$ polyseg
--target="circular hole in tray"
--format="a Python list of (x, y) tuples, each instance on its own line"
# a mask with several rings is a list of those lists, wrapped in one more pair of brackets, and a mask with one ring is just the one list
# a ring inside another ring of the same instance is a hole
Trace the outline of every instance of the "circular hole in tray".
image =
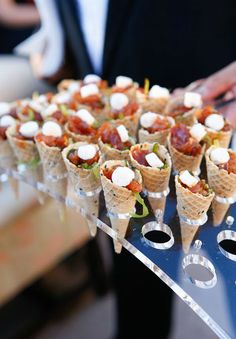
[(150, 246), (154, 248), (163, 250), (168, 249), (173, 246), (174, 242), (174, 239), (173, 234), (169, 226), (165, 224), (156, 222), (157, 221), (151, 221), (153, 222), (149, 222), (144, 225), (143, 224), (142, 231), (143, 237), (146, 243)]
[(221, 231), (217, 236), (217, 240), (221, 253), (227, 258), (231, 260), (236, 261), (236, 233), (235, 231), (227, 230), (223, 230), (225, 231)]
[(198, 287), (203, 288), (210, 288), (214, 287), (217, 281), (217, 278), (214, 266), (213, 265), (208, 259), (202, 256), (196, 254), (192, 254), (185, 257), (182, 262), (182, 266), (186, 275), (187, 275), (189, 279), (192, 283)]

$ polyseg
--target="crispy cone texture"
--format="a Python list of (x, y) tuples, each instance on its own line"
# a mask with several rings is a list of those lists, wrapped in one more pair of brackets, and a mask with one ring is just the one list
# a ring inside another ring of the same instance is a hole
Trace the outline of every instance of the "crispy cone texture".
[(143, 111), (144, 112), (148, 112), (148, 111), (152, 112), (159, 113), (163, 114), (164, 111), (169, 99), (165, 98), (161, 98), (155, 99), (151, 98), (147, 98), (141, 103), (141, 107)]
[(70, 131), (68, 127), (68, 123), (66, 123), (65, 126), (65, 132), (71, 137), (74, 142), (81, 142), (92, 143), (94, 141), (94, 137), (86, 135), (78, 134), (75, 133)]
[[(175, 181), (177, 200), (177, 209), (179, 216), (183, 216), (191, 220), (197, 220), (207, 213), (207, 212), (214, 197), (214, 193), (210, 193), (207, 197), (197, 193), (193, 193), (189, 190), (183, 187), (179, 181), (179, 177), (177, 174), (175, 177)], [(184, 251), (189, 250), (193, 239), (199, 227), (197, 226), (191, 226), (180, 220), (181, 232), (182, 243)], [(190, 227), (195, 229), (195, 232), (190, 230)]]
[[(110, 180), (103, 175), (104, 168), (111, 168), (118, 165), (125, 166), (125, 161), (115, 160), (110, 160), (102, 164), (101, 169), (101, 181), (104, 193), (106, 205), (108, 211), (114, 213), (132, 213), (134, 209), (136, 201), (135, 194), (134, 196), (133, 192), (124, 187), (117, 186)], [(129, 222), (129, 219), (125, 219), (111, 218), (111, 223), (113, 230), (118, 233), (119, 238), (124, 238), (126, 234)], [(114, 247), (116, 253), (120, 253), (122, 249), (122, 245), (118, 241), (114, 240)], [(140, 173), (136, 169), (136, 175), (137, 179), (141, 184), (142, 180)]]
[(98, 143), (101, 153), (104, 158), (104, 160), (129, 160), (129, 150), (120, 151), (120, 150), (114, 148), (109, 146), (109, 145), (103, 143), (101, 139), (102, 138), (99, 138)]
[[(186, 112), (181, 115), (180, 115), (175, 118), (176, 122), (181, 123), (183, 123), (189, 126), (191, 126), (195, 123), (197, 122), (196, 116), (195, 115), (196, 109), (191, 109), (190, 107), (189, 111)], [(174, 98), (170, 99), (168, 103), (165, 108), (164, 114), (169, 115), (173, 110), (179, 106), (181, 106), (184, 104), (184, 100), (183, 96), (181, 96)]]
[[(132, 155), (132, 151), (138, 147), (151, 152), (153, 148), (153, 144), (145, 143), (143, 144), (139, 144), (131, 147), (130, 153), (130, 157), (132, 165), (140, 171), (143, 179), (144, 186), (147, 191), (154, 192), (162, 192), (168, 188), (171, 171), (171, 161), (170, 156), (166, 148), (162, 145), (158, 145), (158, 153), (161, 159), (167, 161), (168, 167), (164, 169), (149, 167), (141, 165), (134, 159)], [(157, 209), (161, 209), (164, 213), (166, 197), (158, 199), (148, 197), (151, 206), (154, 213)]]
[(142, 110), (139, 108), (133, 115), (124, 117), (123, 119), (115, 119), (111, 120), (111, 123), (115, 126), (124, 125), (127, 129), (129, 132), (130, 136), (136, 137), (138, 127), (139, 123), (139, 120)]
[[(64, 162), (66, 166), (70, 179), (75, 190), (76, 191), (92, 192), (98, 189), (101, 185), (100, 178), (96, 178), (91, 170), (89, 170), (76, 166), (68, 160), (67, 156), (71, 149), (78, 149), (78, 147), (88, 143), (80, 142), (77, 143), (73, 144), (64, 149), (62, 153)], [(80, 198), (81, 206), (91, 214), (97, 217), (99, 212), (99, 198), (98, 194), (93, 196)], [(88, 221), (88, 225), (92, 236), (95, 236), (97, 229), (96, 225), (93, 223)]]
[[(219, 132), (211, 130), (213, 129), (206, 128), (207, 132), (207, 136), (210, 138), (211, 142), (212, 145), (216, 139), (219, 143), (219, 147), (228, 148), (229, 146), (232, 135), (232, 130), (226, 131), (221, 131)], [(207, 149), (209, 146), (211, 145), (207, 145)]]
[[(229, 174), (226, 170), (221, 169), (210, 160), (210, 154), (214, 146), (210, 147), (205, 155), (206, 159), (207, 172), (208, 180), (210, 187), (214, 190), (216, 195), (227, 198), (234, 196), (236, 193), (236, 174), (232, 173)], [(214, 226), (221, 224), (230, 205), (231, 204), (222, 204), (214, 200), (212, 205), (213, 215), (213, 222)], [(232, 150), (228, 150), (229, 152), (233, 152)]]
[(177, 150), (171, 145), (170, 136), (167, 139), (168, 148), (171, 155), (174, 170), (178, 172), (185, 170), (188, 170), (192, 172), (197, 172), (199, 171), (202, 159), (205, 149), (205, 145), (202, 146), (202, 150), (200, 155), (194, 156), (186, 155), (182, 153)]

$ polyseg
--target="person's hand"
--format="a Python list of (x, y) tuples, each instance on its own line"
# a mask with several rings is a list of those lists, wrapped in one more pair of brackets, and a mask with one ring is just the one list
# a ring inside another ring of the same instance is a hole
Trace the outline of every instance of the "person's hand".
[[(174, 91), (174, 95), (182, 94), (187, 91), (193, 91), (201, 94), (203, 99), (204, 103), (209, 104), (214, 104), (214, 102), (219, 96), (223, 96), (222, 101), (229, 100), (235, 98), (236, 100), (236, 61), (235, 61), (224, 68), (205, 79), (198, 80), (192, 83), (184, 89), (177, 89)], [(235, 130), (236, 128), (236, 101), (221, 108), (220, 110), (227, 118), (231, 123)]]

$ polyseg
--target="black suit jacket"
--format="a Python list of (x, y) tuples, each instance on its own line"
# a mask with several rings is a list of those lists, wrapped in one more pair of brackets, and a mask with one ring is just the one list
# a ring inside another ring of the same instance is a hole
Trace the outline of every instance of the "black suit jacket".
[[(112, 82), (118, 74), (129, 75), (141, 84), (146, 77), (150, 79), (152, 83), (156, 83), (171, 88), (186, 85), (196, 79), (205, 77), (223, 67), (234, 60), (236, 56), (236, 5), (235, 0), (190, 0), (110, 0), (109, 4), (104, 52), (102, 77)], [(93, 71), (82, 36), (74, 0), (57, 0), (62, 22), (65, 32), (70, 63), (73, 67), (73, 76), (79, 78)]]

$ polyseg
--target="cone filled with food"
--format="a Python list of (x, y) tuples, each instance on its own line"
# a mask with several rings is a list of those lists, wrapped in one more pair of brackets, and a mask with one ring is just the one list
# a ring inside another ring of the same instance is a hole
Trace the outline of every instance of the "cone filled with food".
[[(110, 160), (103, 163), (100, 170), (101, 179), (105, 200), (106, 206), (113, 230), (117, 232), (117, 238), (122, 239), (125, 237), (129, 223), (130, 217), (143, 217), (147, 215), (148, 211), (139, 193), (142, 191), (142, 179), (140, 171), (131, 169), (126, 161), (118, 160)], [(143, 205), (143, 211), (142, 215), (135, 215), (135, 208), (136, 200)], [(122, 249), (122, 245), (118, 240), (114, 240), (115, 253), (120, 253)]]
[(98, 133), (99, 138), (98, 141), (99, 146), (104, 160), (129, 160), (129, 151), (131, 146), (135, 144), (135, 139), (129, 135), (128, 131), (124, 125), (115, 126), (108, 122), (105, 123), (99, 128)]
[(170, 134), (168, 138), (168, 148), (170, 152), (173, 164), (174, 171), (179, 172), (183, 170), (187, 169), (192, 172), (199, 174), (200, 172), (200, 167), (205, 148), (205, 146), (202, 141), (206, 133), (204, 126), (200, 124), (196, 124), (189, 128), (183, 124), (178, 124), (171, 128)]
[(141, 113), (141, 109), (136, 101), (129, 101), (129, 100), (128, 96), (122, 93), (115, 93), (110, 96), (110, 105), (109, 118), (113, 124), (117, 126), (122, 125), (124, 125), (127, 129), (129, 131), (130, 135), (135, 137), (137, 133), (138, 126)]
[(96, 142), (97, 140), (97, 132), (99, 124), (96, 120), (94, 116), (86, 109), (82, 108), (84, 109), (80, 109), (76, 112), (68, 117), (68, 121), (65, 126), (65, 129), (67, 133), (72, 139), (75, 142), (80, 141), (91, 142)]
[(198, 177), (193, 175), (187, 170), (186, 170), (175, 176), (175, 181), (177, 200), (177, 209), (180, 220), (181, 236), (183, 249), (185, 253), (188, 253), (192, 242), (200, 226), (204, 224), (207, 220), (207, 212), (214, 197), (213, 191), (208, 185), (205, 180), (203, 180)]
[(140, 118), (140, 123), (141, 127), (138, 132), (139, 140), (140, 143), (148, 142), (149, 143), (158, 143), (164, 145), (168, 144), (167, 143), (167, 138), (170, 132), (170, 128), (174, 126), (175, 122), (173, 118), (166, 116), (161, 115), (153, 112), (147, 112), (143, 114), (142, 114)]
[(165, 110), (165, 114), (175, 119), (176, 123), (183, 123), (189, 126), (192, 126), (196, 121), (195, 113), (196, 109), (202, 106), (202, 99), (200, 95), (200, 94), (192, 92), (187, 92), (182, 96), (183, 95), (180, 96), (171, 98), (166, 106)]
[(221, 224), (231, 204), (236, 201), (236, 153), (229, 149), (223, 148), (221, 147), (211, 146), (206, 153), (206, 160), (208, 181), (215, 193), (215, 197), (212, 204), (213, 216), (213, 225), (216, 226)]
[(232, 128), (226, 119), (216, 110), (211, 106), (207, 106), (202, 109), (197, 109), (195, 112), (198, 122), (205, 126), (207, 134), (206, 135), (204, 139), (205, 144), (206, 142), (206, 147), (208, 148), (212, 145), (217, 141), (220, 147), (228, 148), (232, 135)]
[(163, 113), (168, 102), (170, 97), (170, 94), (168, 89), (160, 86), (158, 85), (153, 85), (149, 91), (145, 89), (146, 85), (145, 83), (144, 89), (138, 88), (136, 96), (137, 96), (137, 100), (141, 107), (143, 112), (146, 112)]
[(143, 180), (143, 184), (147, 194), (148, 199), (152, 208), (154, 214), (158, 209), (162, 210), (163, 214), (165, 209), (166, 197), (169, 192), (169, 182), (171, 171), (171, 161), (170, 156), (167, 150), (163, 145), (157, 144), (143, 143), (131, 147), (130, 154), (131, 163), (135, 168), (139, 170), (142, 176)]
[[(62, 151), (64, 161), (72, 184), (79, 198), (81, 206), (89, 213), (97, 218), (99, 211), (99, 194), (101, 190), (101, 184), (99, 171), (100, 161), (100, 154), (99, 150), (98, 145), (94, 144), (89, 144), (85, 142), (78, 142), (70, 145)], [(92, 221), (88, 220), (88, 224), (91, 235), (95, 236), (97, 229), (96, 224)]]
[(114, 84), (111, 89), (112, 91), (112, 93), (122, 93), (126, 95), (131, 100), (135, 100), (136, 98), (136, 93), (139, 86), (138, 83), (134, 82), (132, 78), (125, 76), (117, 76)]

